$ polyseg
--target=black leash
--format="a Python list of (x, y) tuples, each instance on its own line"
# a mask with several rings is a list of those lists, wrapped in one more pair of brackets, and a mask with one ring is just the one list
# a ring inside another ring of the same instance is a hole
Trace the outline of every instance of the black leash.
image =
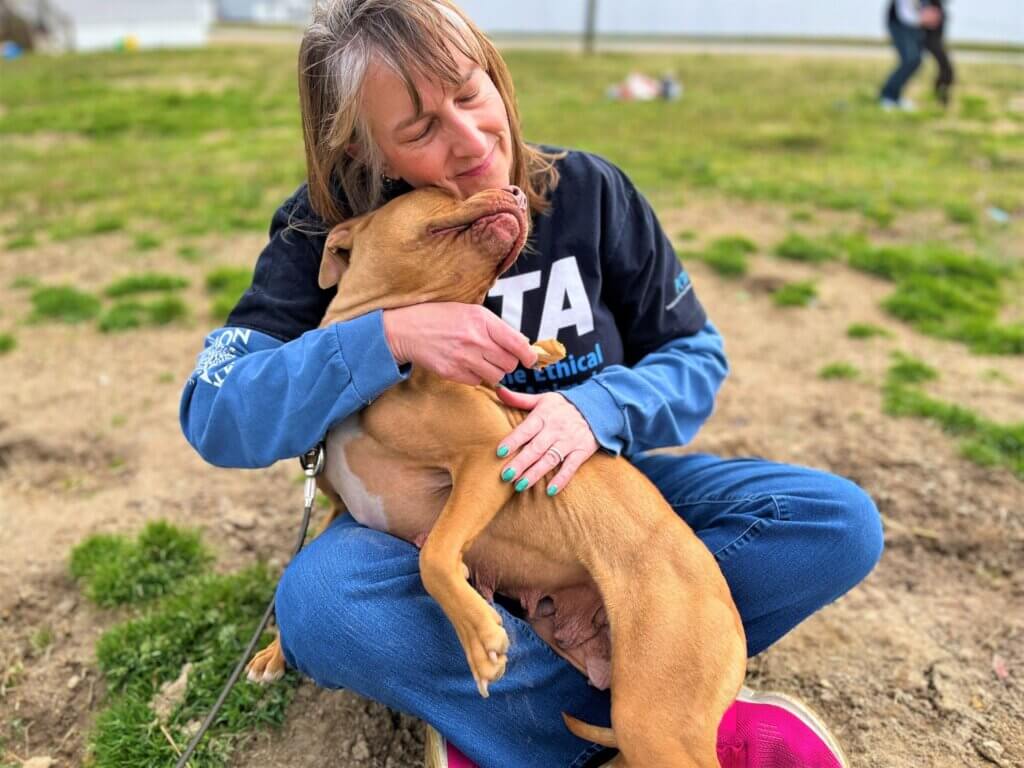
[[(185, 768), (189, 759), (221, 710), (230, 692), (236, 683), (252, 654), (274, 611), (274, 598), (272, 597), (250, 641), (212, 708), (176, 763), (176, 768)], [(300, 551), (307, 535), (309, 522), (316, 492), (315, 478), (323, 469), (325, 453), (323, 440), (313, 448), (298, 458), (305, 474), (304, 499), (304, 511), (299, 535), (289, 560), (293, 559)]]

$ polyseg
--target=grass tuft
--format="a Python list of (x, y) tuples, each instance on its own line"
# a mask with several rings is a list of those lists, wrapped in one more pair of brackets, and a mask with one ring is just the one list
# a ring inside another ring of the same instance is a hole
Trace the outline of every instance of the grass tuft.
[(117, 298), (138, 293), (161, 291), (172, 291), (187, 287), (188, 283), (187, 279), (179, 276), (152, 272), (147, 272), (127, 276), (116, 281), (107, 286), (104, 290), (105, 295), (112, 298)]
[(796, 233), (791, 233), (781, 242), (777, 245), (775, 251), (778, 256), (786, 259), (803, 262), (818, 263), (835, 259), (837, 255), (834, 249), (827, 244), (815, 241)]
[(862, 238), (848, 238), (841, 240), (851, 266), (895, 282), (897, 288), (883, 303), (883, 307), (891, 314), (927, 335), (964, 342), (975, 352), (985, 354), (1024, 354), (1024, 323), (1001, 324), (999, 318), (1004, 302), (1002, 283), (1013, 275), (1010, 269), (987, 259), (962, 253), (941, 245), (873, 247)]
[(72, 575), (83, 582), (85, 594), (98, 605), (109, 606), (143, 602), (168, 593), (186, 576), (197, 574), (204, 570), (211, 558), (200, 542), (198, 533), (181, 530), (162, 522), (148, 524), (134, 542), (120, 536), (102, 535), (91, 536), (74, 548), (71, 555), (70, 568)]
[(12, 334), (6, 333), (0, 333), (0, 354), (5, 354), (11, 352), (16, 346), (16, 339)]
[(846, 334), (849, 338), (862, 339), (877, 337), (892, 338), (892, 333), (886, 329), (880, 326), (868, 323), (853, 323), (846, 329)]
[[(193, 664), (183, 699), (173, 707), (164, 726), (180, 749), (188, 740), (187, 724), (205, 717), (273, 593), (274, 583), (266, 567), (257, 566), (230, 575), (206, 574), (188, 579), (177, 593), (165, 598), (140, 617), (119, 624), (104, 633), (97, 645), (97, 660), (113, 697), (111, 706), (99, 716), (89, 741), (97, 766), (147, 766), (161, 768), (174, 762), (175, 752), (160, 729), (161, 722), (149, 705), (161, 684), (177, 679), (185, 663)], [(289, 673), (284, 683), (263, 687), (243, 681), (234, 687), (209, 734), (205, 737), (191, 763), (196, 767), (226, 766), (236, 741), (243, 732), (270, 725), (281, 725), (298, 677)]]
[(715, 240), (702, 251), (694, 251), (683, 254), (684, 261), (690, 257), (703, 261), (717, 273), (726, 277), (737, 277), (747, 273), (748, 267), (747, 256), (757, 250), (756, 245), (748, 239), (741, 236), (727, 236)]
[(93, 319), (100, 311), (100, 300), (91, 294), (79, 291), (72, 286), (60, 285), (58, 286), (45, 286), (35, 289), (31, 296), (33, 311), (30, 316), (30, 321), (35, 322), (46, 320), (55, 320), (71, 324)]
[(819, 377), (826, 380), (845, 379), (856, 379), (860, 374), (859, 370), (853, 365), (847, 362), (841, 361), (837, 361), (823, 366), (819, 371)]
[(801, 307), (808, 306), (817, 296), (817, 290), (815, 284), (809, 280), (784, 284), (772, 294), (774, 303), (781, 307)]

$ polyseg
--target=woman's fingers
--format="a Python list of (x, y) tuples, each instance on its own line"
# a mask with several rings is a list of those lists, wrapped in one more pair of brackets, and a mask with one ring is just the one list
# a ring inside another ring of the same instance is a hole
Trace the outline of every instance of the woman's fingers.
[(572, 451), (566, 455), (557, 472), (547, 485), (546, 492), (548, 496), (554, 496), (565, 488), (577, 471), (583, 464), (594, 452), (588, 452), (582, 449)]

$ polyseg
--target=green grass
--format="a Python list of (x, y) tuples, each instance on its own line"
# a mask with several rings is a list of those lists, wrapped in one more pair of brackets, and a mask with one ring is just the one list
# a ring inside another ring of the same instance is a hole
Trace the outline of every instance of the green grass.
[(143, 602), (165, 594), (186, 576), (200, 573), (212, 558), (200, 541), (197, 533), (179, 530), (165, 523), (148, 524), (134, 541), (111, 535), (97, 535), (90, 537), (74, 548), (70, 560), (70, 569), (73, 576), (82, 582), (83, 591), (94, 602), (103, 607)]
[(973, 225), (977, 223), (977, 214), (973, 205), (959, 201), (951, 201), (944, 206), (945, 213), (950, 222), (967, 225)]
[(40, 286), (40, 280), (35, 276), (26, 274), (22, 274), (15, 277), (10, 284), (10, 288), (15, 289), (21, 289), (36, 288)]
[(141, 302), (133, 300), (119, 301), (104, 312), (99, 321), (98, 327), (104, 333), (124, 331), (146, 326), (156, 326), (165, 325), (187, 317), (188, 311), (184, 302), (176, 296), (168, 296), (148, 302)]
[(12, 334), (6, 333), (0, 333), (0, 355), (10, 353), (16, 346), (16, 339)]
[(32, 248), (37, 245), (37, 241), (33, 233), (28, 233), (15, 236), (6, 242), (6, 248), (11, 251)]
[(964, 342), (976, 353), (1017, 355), (1024, 354), (1024, 323), (1003, 323), (1000, 318), (1009, 290), (1019, 290), (1020, 270), (981, 256), (970, 255), (936, 243), (911, 246), (873, 246), (861, 237), (842, 239), (850, 266), (895, 282), (895, 290), (881, 304), (889, 313), (925, 334)]
[(772, 294), (773, 302), (779, 307), (806, 307), (817, 297), (817, 290), (815, 284), (810, 281), (801, 281), (784, 284)]
[(117, 298), (132, 294), (159, 291), (171, 291), (187, 287), (189, 282), (184, 278), (180, 276), (149, 272), (139, 274), (129, 275), (110, 284), (104, 290), (105, 295), (112, 298)]
[[(86, 595), (104, 605), (129, 605), (127, 617), (103, 633), (97, 644), (97, 662), (107, 685), (107, 699), (88, 736), (89, 764), (97, 768), (163, 768), (174, 763), (176, 754), (161, 729), (162, 725), (180, 749), (188, 740), (187, 723), (202, 719), (214, 702), (272, 594), (275, 584), (266, 567), (256, 566), (231, 574), (213, 574), (207, 569), (211, 560), (195, 534), (162, 523), (150, 523), (134, 542), (119, 536), (101, 535), (88, 538), (72, 554), (72, 572), (81, 579)], [(265, 687), (241, 682), (235, 686), (217, 720), (190, 763), (196, 768), (210, 768), (228, 765), (233, 749), (243, 735), (256, 729), (280, 725), (298, 679), (289, 673), (284, 682)], [(192, 664), (183, 695), (171, 703), (162, 721), (150, 703), (163, 684), (176, 680), (186, 664)]]
[(819, 371), (819, 377), (826, 380), (845, 379), (856, 379), (860, 374), (859, 370), (853, 365), (847, 362), (841, 361), (837, 361), (823, 366)]
[[(1004, 107), (1019, 89), (1019, 71), (1010, 63), (961, 64), (960, 114), (972, 125), (954, 125), (928, 112), (894, 120), (876, 108), (872, 84), (882, 79), (889, 62), (860, 59), (803, 60), (795, 57), (611, 54), (583, 57), (571, 53), (510, 50), (505, 53), (514, 77), (526, 135), (531, 140), (592, 150), (621, 165), (656, 204), (675, 204), (690, 191), (710, 191), (730, 199), (757, 200), (794, 206), (810, 215), (818, 208), (857, 211), (873, 223), (886, 224), (905, 211), (938, 210), (965, 200), (991, 200), (1016, 216), (1024, 207), (1024, 174), (1019, 133), (987, 132), (989, 118), (1015, 119)], [(163, 239), (207, 232), (264, 231), (274, 208), (302, 181), (304, 169), (294, 72), (296, 49), (284, 46), (51, 57), (29, 56), (4, 64), (4, 111), (0, 118), (0, 140), (5, 140), (5, 171), (0, 180), (0, 206), (16, 216), (1, 234), (8, 241), (38, 229), (59, 240), (113, 231), (158, 232)], [(673, 70), (687, 86), (686, 97), (676, 102), (610, 102), (603, 96), (607, 85), (633, 69), (652, 72)], [(55, 134), (63, 139), (60, 153), (50, 147)]]
[(29, 321), (36, 322), (51, 320), (74, 324), (93, 319), (99, 314), (101, 306), (100, 300), (93, 295), (67, 285), (59, 285), (35, 288), (31, 296), (33, 309)]
[(865, 339), (877, 337), (892, 338), (892, 333), (880, 326), (868, 323), (853, 323), (847, 327), (846, 335), (850, 338), (859, 339)]
[(796, 233), (792, 233), (776, 246), (775, 253), (780, 257), (795, 261), (803, 262), (818, 263), (835, 259), (837, 255), (834, 249), (826, 243), (818, 242)]
[(158, 237), (149, 233), (140, 233), (135, 236), (133, 245), (136, 250), (141, 251), (145, 251), (154, 249), (160, 246), (163, 241)]
[(741, 236), (727, 236), (715, 240), (701, 251), (691, 251), (681, 254), (684, 263), (691, 258), (703, 261), (718, 274), (728, 277), (737, 277), (747, 273), (748, 267), (748, 255), (757, 251), (757, 247), (753, 242)]
[(898, 354), (889, 370), (883, 390), (885, 412), (893, 416), (923, 418), (938, 424), (945, 432), (960, 438), (960, 449), (963, 456), (980, 465), (1006, 467), (1020, 479), (1024, 481), (1024, 421), (1013, 424), (1000, 424), (984, 419), (969, 409), (933, 398), (917, 385), (937, 377), (935, 370), (919, 360)]

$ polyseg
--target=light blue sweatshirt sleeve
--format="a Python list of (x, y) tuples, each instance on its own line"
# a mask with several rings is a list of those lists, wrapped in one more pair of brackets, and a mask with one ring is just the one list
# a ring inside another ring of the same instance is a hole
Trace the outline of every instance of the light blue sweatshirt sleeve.
[(313, 447), (331, 426), (369, 404), (391, 386), (408, 377), (410, 366), (398, 367), (385, 338), (381, 310), (306, 333), (286, 343), (256, 330), (238, 327), (221, 328), (209, 334), (180, 400), (179, 418), (185, 438), (207, 462), (223, 467), (255, 468), (268, 466), (280, 459), (298, 456)]
[(584, 416), (601, 447), (614, 455), (631, 456), (650, 449), (689, 443), (713, 411), (716, 395), (729, 370), (722, 338), (709, 320), (697, 334), (674, 339), (640, 359), (632, 368), (621, 365), (608, 366), (578, 386), (560, 391)]

